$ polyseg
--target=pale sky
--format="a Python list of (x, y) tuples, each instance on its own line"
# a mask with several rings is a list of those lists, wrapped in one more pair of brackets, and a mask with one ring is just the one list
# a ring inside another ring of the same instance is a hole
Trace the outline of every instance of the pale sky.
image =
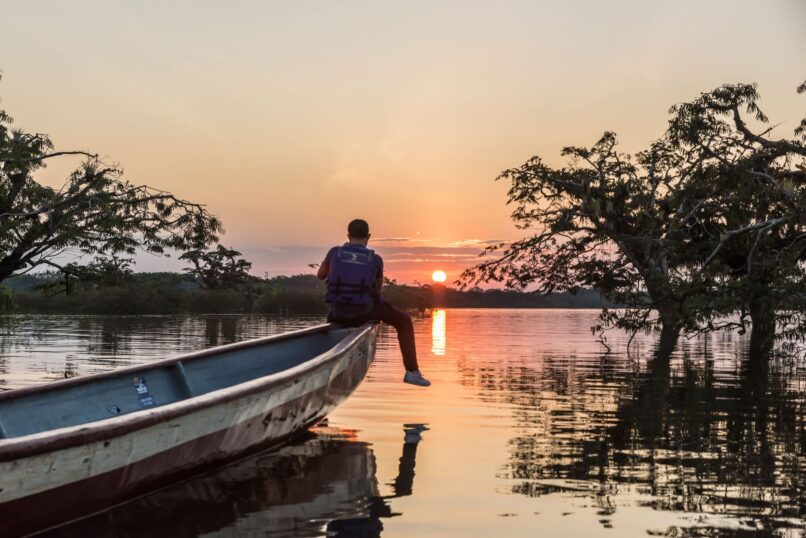
[[(794, 92), (806, 77), (806, 0), (547, 1), (447, 2), (308, 1), (288, 2), (116, 2), (112, 1), (16, 2), (0, 0), (0, 97), (19, 128), (49, 134), (59, 149), (89, 149), (123, 165), (128, 180), (165, 189), (208, 206), (225, 224), (224, 244), (238, 248), (254, 261), (256, 274), (307, 272), (306, 263), (319, 262), (327, 246), (343, 241), (347, 221), (366, 217), (376, 238), (402, 238), (410, 240), (375, 244), (386, 257), (389, 276), (404, 281), (426, 281), (433, 269), (448, 269), (450, 280), (473, 259), (467, 241), (517, 238), (505, 201), (507, 185), (493, 181), (500, 171), (538, 155), (559, 166), (561, 146), (592, 144), (605, 129), (618, 132), (624, 151), (637, 151), (664, 131), (669, 106), (727, 82), (758, 82), (764, 109), (785, 135), (792, 131), (806, 111), (806, 97)], [(43, 177), (54, 184), (66, 174), (68, 163), (50, 167)], [(175, 267), (171, 263), (150, 259), (141, 268)]]

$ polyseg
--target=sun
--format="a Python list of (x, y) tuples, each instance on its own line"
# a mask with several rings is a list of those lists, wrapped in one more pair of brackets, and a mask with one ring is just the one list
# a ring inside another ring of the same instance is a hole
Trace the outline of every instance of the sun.
[(437, 270), (433, 272), (432, 277), (433, 281), (437, 283), (444, 283), (446, 280), (447, 276), (445, 272), (441, 270)]

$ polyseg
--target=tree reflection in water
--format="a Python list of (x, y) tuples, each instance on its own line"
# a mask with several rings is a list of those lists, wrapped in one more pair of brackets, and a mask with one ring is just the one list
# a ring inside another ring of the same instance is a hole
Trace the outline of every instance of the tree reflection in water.
[(319, 427), (306, 439), (273, 452), (263, 453), (229, 465), (188, 481), (174, 485), (106, 512), (52, 531), (52, 536), (110, 536), (125, 537), (168, 536), (172, 538), (190, 537), (213, 532), (226, 535), (295, 536), (319, 536), (326, 532), (328, 536), (379, 537), (383, 528), (381, 518), (395, 517), (388, 500), (412, 494), (416, 451), (424, 425), (405, 425), (403, 450), (398, 476), (392, 484), (393, 495), (379, 496), (374, 453), (369, 444), (360, 441), (353, 430)]
[(595, 502), (602, 525), (610, 526), (609, 515), (632, 503), (657, 509), (705, 514), (697, 528), (666, 530), (675, 534), (722, 533), (708, 518), (732, 518), (748, 531), (802, 530), (806, 507), (806, 436), (802, 374), (785, 361), (746, 356), (717, 364), (707, 352), (671, 357), (659, 352), (644, 365), (615, 368), (610, 356), (602, 356), (598, 365), (571, 357), (563, 360), (546, 357), (533, 368), (524, 365), (465, 369), (465, 382), (479, 384), (487, 399), (503, 399), (513, 405), (518, 435), (509, 441), (510, 455), (500, 477), (512, 481), (512, 493), (535, 496), (562, 492), (585, 496)]

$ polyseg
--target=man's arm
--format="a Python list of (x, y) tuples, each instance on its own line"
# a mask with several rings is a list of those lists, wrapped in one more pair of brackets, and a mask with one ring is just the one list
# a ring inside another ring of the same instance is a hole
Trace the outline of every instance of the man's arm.
[(376, 254), (377, 262), (377, 277), (376, 283), (377, 297), (381, 303), (382, 301), (381, 293), (383, 286), (383, 261), (381, 257)]
[(329, 273), (329, 269), (330, 251), (328, 253), (322, 263), (321, 263), (317, 272), (317, 278), (321, 280), (325, 280)]
[(325, 280), (327, 277), (329, 272), (329, 268), (328, 259), (325, 259), (320, 266), (317, 272), (317, 277), (321, 280)]

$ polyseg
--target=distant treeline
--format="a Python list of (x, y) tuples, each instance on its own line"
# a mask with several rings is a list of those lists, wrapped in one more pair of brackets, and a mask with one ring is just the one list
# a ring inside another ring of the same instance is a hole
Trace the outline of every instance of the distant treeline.
[[(312, 275), (284, 276), (253, 280), (232, 288), (206, 289), (189, 275), (177, 273), (131, 273), (116, 282), (85, 284), (78, 282), (66, 286), (61, 274), (54, 272), (22, 275), (8, 279), (3, 294), (6, 312), (40, 314), (78, 314), (131, 315), (205, 313), (249, 313), (279, 315), (325, 315), (328, 306), (323, 302), (325, 292), (324, 283)], [(574, 295), (565, 293), (545, 295), (504, 290), (479, 290), (462, 291), (439, 285), (410, 286), (389, 282), (382, 293), (385, 300), (406, 310), (421, 310), (436, 307), (514, 308), (598, 308), (604, 305), (598, 292), (583, 289)]]

